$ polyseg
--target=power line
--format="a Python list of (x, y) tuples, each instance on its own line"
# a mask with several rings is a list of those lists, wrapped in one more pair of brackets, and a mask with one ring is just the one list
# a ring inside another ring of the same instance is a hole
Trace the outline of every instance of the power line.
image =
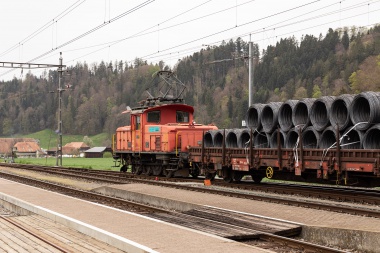
[(11, 52), (17, 48), (21, 45), (23, 45), (32, 39), (39, 34), (47, 29), (51, 26), (56, 22), (64, 17), (82, 4), (87, 0), (78, 0), (55, 17), (50, 21), (49, 21), (45, 24), (33, 32), (23, 39), (18, 43), (1, 53), (0, 52), (0, 57), (1, 57)]
[(148, 0), (143, 3), (138, 5), (131, 9), (111, 19), (107, 22), (99, 25), (84, 33), (62, 44), (51, 50), (44, 53), (39, 56), (36, 57), (29, 61), (33, 61), (38, 59), (46, 55), (51, 53), (51, 52), (61, 48), (70, 44), (94, 32), (104, 27), (113, 22), (114, 22), (123, 17), (134, 12), (139, 9), (155, 1), (156, 0)]
[[(113, 46), (125, 40), (135, 38), (149, 34), (157, 32), (159, 30), (156, 30), (149, 32), (145, 32), (157, 27), (157, 25), (153, 25), (148, 28), (144, 29), (143, 30), (132, 35), (121, 39), (96, 45), (86, 47), (79, 49), (75, 49), (66, 51), (66, 52), (78, 50), (91, 48), (94, 47), (106, 45), (105, 47), (98, 49), (87, 54), (83, 55), (69, 61), (74, 61), (76, 60), (100, 51), (105, 49), (111, 46)], [(212, 1), (213, 0), (207, 0), (209, 1), (204, 2), (181, 13), (167, 19), (159, 23), (158, 26), (163, 24), (180, 16), (190, 12)], [(161, 28), (160, 31), (164, 30), (169, 28)], [(252, 0), (248, 2), (251, 2), (256, 0)]]
[[(291, 11), (310, 5), (320, 1), (322, 0), (316, 0), (305, 4), (304, 4), (288, 9), (284, 11), (278, 12), (274, 14), (269, 15), (262, 18), (257, 19), (243, 24), (225, 29), (208, 35), (195, 39), (191, 41), (186, 42), (179, 45), (174, 46), (163, 50), (161, 50), (161, 52), (166, 51), (183, 46), (200, 40), (211, 37), (215, 35), (223, 33), (237, 28), (238, 27), (240, 27), (256, 22), (272, 17)], [(145, 58), (156, 54), (158, 53), (154, 53), (147, 55), (140, 58)]]
[[(148, 31), (169, 21), (180, 16), (196, 9), (202, 6), (211, 1), (212, 0), (210, 0), (191, 8), (179, 14), (159, 23), (158, 25), (154, 25), (139, 32), (127, 37), (117, 40), (103, 43), (95, 45), (84, 47), (77, 49), (68, 50), (64, 51), (67, 52), (85, 49), (106, 45), (105, 47), (96, 50), (87, 54), (83, 55), (69, 61), (73, 61), (79, 59), (97, 52), (107, 48), (107, 47), (115, 45), (123, 41), (147, 35), (158, 32), (158, 29), (153, 31), (148, 32)], [(167, 27), (161, 28), (159, 28), (159, 31), (161, 31), (176, 27), (185, 24), (205, 18), (217, 14), (230, 10), (237, 7), (237, 6), (234, 5), (234, 6), (218, 11), (199, 17), (195, 18), (176, 24)], [(249, 3), (254, 1), (256, 0), (252, 0), (239, 4), (238, 7)]]
[[(42, 54), (34, 58), (27, 62), (35, 61), (57, 50), (74, 42), (98, 30), (106, 26), (111, 23), (116, 21), (125, 16), (136, 11), (141, 8), (155, 1), (156, 0), (148, 0), (138, 5), (127, 11), (126, 11), (111, 19), (107, 22), (99, 25), (76, 37)], [(0, 74), (0, 76), (2, 76), (11, 72), (13, 70), (11, 70)]]
[[(224, 41), (230, 39), (247, 36), (248, 35), (262, 33), (264, 30), (277, 24), (280, 24), (307, 14), (302, 15), (298, 15), (297, 17), (285, 20), (272, 25), (249, 32), (226, 39), (222, 40)], [(306, 19), (276, 27), (271, 29), (277, 29), (303, 22), (335, 14), (339, 11), (332, 11), (321, 15)], [(169, 50), (175, 48), (197, 41), (202, 40), (202, 39), (234, 29), (234, 27), (224, 30), (190, 41), (161, 51), (161, 52)], [(272, 37), (271, 38), (282, 36), (287, 34), (309, 29), (312, 28), (336, 22), (337, 21), (328, 22), (303, 29), (290, 32)], [(345, 8), (340, 11), (346, 11), (364, 6), (367, 4), (365, 2), (360, 4), (356, 4)], [(143, 59), (152, 59), (157, 58), (162, 56), (162, 54), (158, 55), (157, 53), (154, 53), (141, 57)], [(342, 20), (348, 19), (362, 15), (368, 15), (368, 11), (360, 14), (353, 15)], [(307, 13), (308, 14), (312, 13), (325, 8), (330, 7), (335, 4), (329, 4), (329, 5)], [(218, 42), (207, 43), (210, 44), (217, 44), (223, 41), (216, 41)], [(247, 25), (246, 24), (254, 22), (255, 21), (250, 21), (239, 26)], [(262, 18), (258, 20), (261, 20), (270, 16)], [(163, 54), (166, 55), (173, 53)], [(199, 45), (198, 48), (202, 48)], [(158, 56), (150, 57), (154, 55)], [(261, 40), (255, 40), (258, 41), (263, 41)], [(374, 10), (374, 12), (379, 10)], [(336, 4), (341, 2), (337, 2)]]

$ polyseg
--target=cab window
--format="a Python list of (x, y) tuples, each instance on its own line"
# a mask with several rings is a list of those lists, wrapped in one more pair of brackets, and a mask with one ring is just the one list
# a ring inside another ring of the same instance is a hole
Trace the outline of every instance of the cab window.
[(147, 122), (154, 123), (159, 123), (160, 121), (160, 111), (151, 111), (153, 112), (148, 112), (147, 115)]
[(135, 124), (135, 130), (140, 130), (141, 127), (140, 116), (136, 116), (135, 119), (136, 119)]
[(179, 123), (188, 123), (189, 121), (189, 114), (188, 112), (178, 111), (176, 113), (176, 122)]

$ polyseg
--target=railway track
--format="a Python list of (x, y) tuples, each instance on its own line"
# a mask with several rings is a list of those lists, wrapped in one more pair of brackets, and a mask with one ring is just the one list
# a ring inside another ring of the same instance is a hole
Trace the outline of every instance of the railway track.
[[(223, 182), (214, 182), (214, 186), (222, 186), (217, 188), (203, 187), (179, 184), (170, 180), (162, 182), (153, 180), (154, 177), (144, 177), (147, 179), (136, 178), (135, 175), (116, 172), (92, 171), (94, 170), (62, 168), (28, 165), (19, 165), (13, 164), (12, 167), (30, 170), (67, 177), (80, 178), (84, 180), (95, 181), (114, 184), (137, 183), (141, 183), (162, 186), (191, 191), (195, 191), (225, 196), (270, 202), (275, 203), (331, 211), (371, 217), (380, 218), (380, 212), (377, 208), (372, 208), (371, 205), (380, 205), (380, 191), (373, 190), (353, 189), (343, 189), (323, 186), (323, 187), (290, 185), (289, 184), (283, 185), (267, 184), (258, 186), (255, 184), (227, 184)], [(280, 194), (302, 196), (319, 198), (333, 200), (342, 202), (345, 201), (369, 204), (365, 207), (354, 207), (337, 203), (326, 203), (312, 199), (302, 200), (298, 198), (294, 198), (261, 194), (257, 194), (256, 190)], [(202, 182), (199, 180), (190, 179), (190, 182)], [(238, 191), (234, 188), (241, 190), (245, 190), (244, 192)], [(186, 180), (180, 179), (186, 182)]]
[[(124, 210), (140, 213), (150, 217), (157, 218), (172, 223), (207, 232), (246, 243), (245, 239), (249, 245), (251, 240), (267, 242), (284, 247), (286, 252), (291, 252), (295, 250), (306, 250), (312, 252), (346, 252), (343, 251), (299, 240), (288, 238), (288, 236), (294, 236), (298, 235), (300, 231), (295, 228), (289, 229), (283, 232), (266, 231), (270, 226), (268, 221), (264, 221), (252, 223), (246, 222), (247, 217), (236, 218), (236, 213), (230, 214), (227, 213), (221, 216), (221, 210), (214, 211), (206, 210), (193, 210), (187, 213), (175, 213), (153, 207), (102, 195), (91, 192), (79, 190), (31, 178), (8, 173), (0, 172), (0, 176), (7, 179), (53, 191), (63, 194), (110, 206)], [(80, 178), (88, 180), (100, 180), (103, 182), (121, 183), (131, 180), (118, 176), (117, 181), (113, 181), (109, 179), (100, 179), (99, 174), (95, 177), (91, 176), (80, 176)], [(74, 177), (79, 175), (65, 171), (56, 172), (57, 175)], [(48, 168), (38, 168), (32, 166), (36, 171), (46, 173)], [(265, 227), (265, 229), (253, 230), (254, 226)], [(136, 179), (139, 182), (146, 182), (146, 180)], [(114, 173), (99, 173), (104, 175)], [(243, 219), (245, 224), (239, 224)], [(168, 183), (164, 183), (173, 186), (175, 184)], [(83, 174), (95, 174), (90, 172)], [(244, 235), (235, 235), (234, 233), (242, 234)], [(229, 216), (234, 218), (225, 219)], [(193, 226), (198, 223), (198, 227)]]
[(65, 186), (40, 180), (13, 174), (2, 172), (0, 172), (0, 177), (17, 182), (29, 185), (48, 190), (60, 193), (65, 195), (70, 196), (89, 201), (106, 205), (131, 212), (140, 213), (164, 212), (164, 210), (141, 204), (121, 199), (106, 196), (96, 193), (72, 188), (72, 187)]

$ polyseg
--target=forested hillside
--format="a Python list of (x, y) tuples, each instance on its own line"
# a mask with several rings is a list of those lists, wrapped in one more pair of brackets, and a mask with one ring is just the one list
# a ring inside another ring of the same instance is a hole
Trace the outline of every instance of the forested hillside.
[[(294, 98), (316, 97), (346, 93), (358, 93), (365, 90), (380, 91), (380, 25), (369, 30), (357, 29), (330, 30), (325, 34), (318, 37), (304, 35), (299, 42), (293, 36), (280, 41), (274, 46), (261, 50), (255, 45), (255, 63), (254, 78), (255, 88), (254, 101), (263, 103), (271, 101), (283, 101)], [(128, 124), (128, 116), (120, 113), (129, 105), (133, 107), (146, 96), (145, 90), (151, 82), (152, 74), (161, 69), (168, 69), (164, 62), (154, 65), (138, 58), (131, 65), (121, 61), (107, 63), (103, 62), (92, 64), (82, 63), (69, 67), (62, 83), (71, 87), (63, 93), (63, 133), (69, 134), (93, 135), (104, 132), (112, 134), (118, 126)], [(186, 103), (195, 106), (196, 121), (200, 123), (214, 123), (221, 128), (239, 127), (248, 107), (248, 65), (243, 56), (248, 55), (248, 43), (240, 39), (209, 47), (180, 60), (172, 69), (187, 87), (184, 96)], [(45, 129), (57, 129), (56, 115), (58, 106), (57, 93), (58, 76), (57, 71), (52, 70), (39, 76), (28, 74), (22, 79), (15, 78), (11, 81), (0, 82), (0, 136), (7, 136), (32, 133)]]

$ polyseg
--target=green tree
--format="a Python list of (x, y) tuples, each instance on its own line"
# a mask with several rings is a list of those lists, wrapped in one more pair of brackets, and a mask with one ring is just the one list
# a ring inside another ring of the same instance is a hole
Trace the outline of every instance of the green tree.
[(345, 30), (342, 38), (342, 43), (346, 51), (347, 49), (348, 51), (350, 40), (349, 42), (349, 38), (347, 30)]
[(315, 98), (320, 98), (322, 95), (322, 93), (318, 85), (314, 85), (313, 88), (313, 93), (312, 97)]
[(86, 135), (85, 137), (84, 135), (83, 141), (85, 144), (91, 147), (95, 146), (94, 145), (92, 139)]

